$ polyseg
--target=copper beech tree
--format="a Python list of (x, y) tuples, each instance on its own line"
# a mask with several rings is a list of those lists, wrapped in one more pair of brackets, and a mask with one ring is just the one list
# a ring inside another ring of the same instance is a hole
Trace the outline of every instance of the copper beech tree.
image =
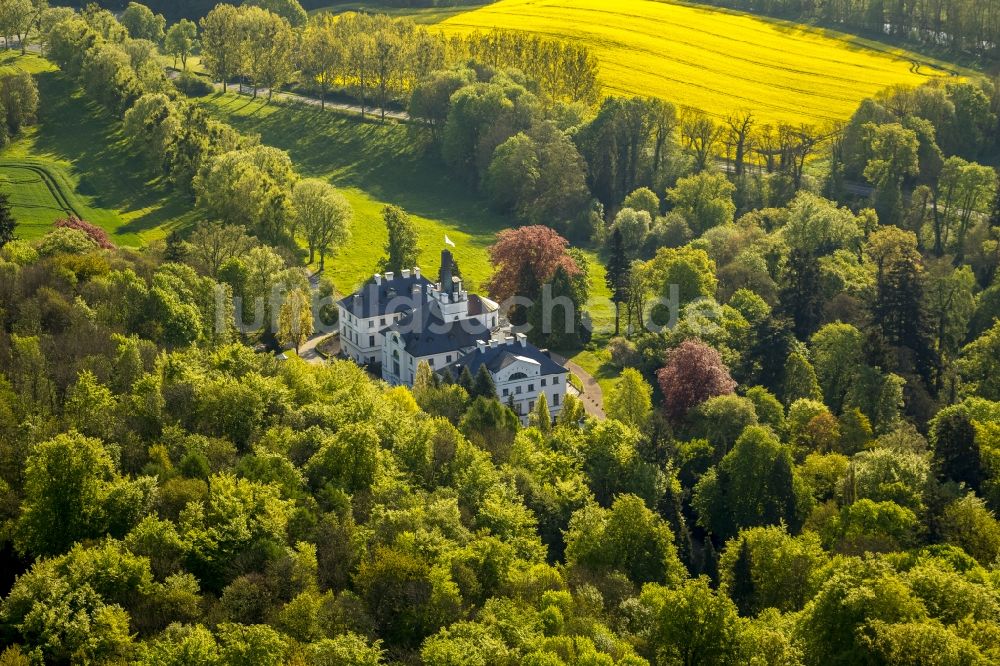
[(550, 228), (539, 225), (503, 230), (498, 234), (496, 243), (489, 248), (491, 263), (497, 268), (487, 286), (491, 297), (501, 302), (516, 295), (533, 298), (538, 295), (541, 285), (550, 281), (558, 268), (562, 267), (571, 276), (578, 275), (580, 268), (566, 250), (568, 241)]
[(675, 422), (683, 420), (691, 409), (712, 397), (729, 394), (734, 391), (736, 385), (717, 350), (698, 340), (689, 339), (667, 353), (665, 366), (657, 372), (657, 379), (664, 398), (664, 409), (668, 417)]

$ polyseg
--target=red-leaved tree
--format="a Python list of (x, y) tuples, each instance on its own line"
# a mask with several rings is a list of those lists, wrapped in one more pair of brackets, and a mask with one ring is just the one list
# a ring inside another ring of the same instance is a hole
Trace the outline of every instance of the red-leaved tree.
[(718, 352), (713, 348), (698, 340), (689, 339), (667, 353), (665, 366), (657, 371), (657, 378), (664, 400), (664, 409), (668, 417), (675, 422), (683, 420), (691, 409), (712, 397), (733, 393), (736, 385)]
[(495, 268), (494, 274), (488, 284), (488, 291), (492, 298), (501, 302), (515, 295), (536, 298), (541, 285), (551, 280), (558, 267), (562, 266), (571, 277), (580, 273), (580, 269), (566, 250), (568, 241), (550, 228), (540, 225), (535, 225), (501, 231), (498, 235), (496, 243), (489, 248), (491, 261)]
[(104, 230), (97, 226), (74, 216), (55, 221), (54, 226), (76, 229), (85, 233), (95, 241), (100, 248), (107, 249), (114, 249), (115, 245), (111, 241), (108, 235)]

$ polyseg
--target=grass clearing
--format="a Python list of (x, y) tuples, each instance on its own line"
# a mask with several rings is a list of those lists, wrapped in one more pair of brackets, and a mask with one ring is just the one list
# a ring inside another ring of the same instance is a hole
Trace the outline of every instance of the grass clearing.
[[(920, 84), (932, 78), (972, 72), (942, 61), (852, 35), (718, 8), (655, 0), (502, 0), (496, 3), (466, 9), (454, 8), (407, 13), (422, 22), (435, 23), (449, 34), (503, 28), (568, 40), (587, 46), (600, 61), (604, 89), (607, 94), (655, 96), (720, 117), (741, 109), (751, 109), (760, 121), (821, 124), (848, 119), (862, 99), (894, 84)], [(343, 10), (366, 5), (348, 2), (330, 9)], [(383, 11), (367, 5), (369, 11)]]
[(610, 355), (602, 348), (607, 339), (595, 340), (599, 348), (597, 351), (582, 350), (568, 355), (569, 360), (574, 362), (595, 378), (605, 396), (619, 383), (621, 370), (610, 362)]
[[(513, 225), (510, 218), (492, 212), (484, 200), (450, 174), (433, 151), (422, 148), (404, 124), (361, 121), (358, 116), (285, 101), (254, 100), (237, 94), (220, 92), (199, 100), (211, 114), (244, 132), (260, 134), (262, 143), (287, 150), (301, 176), (325, 179), (341, 190), (355, 209), (350, 241), (327, 261), (327, 271), (339, 292), (348, 293), (377, 270), (388, 235), (380, 213), (385, 204), (401, 205), (409, 213), (418, 233), (420, 249), (419, 263), (426, 270), (437, 271), (446, 235), (457, 244), (452, 250), (470, 290), (485, 291), (485, 284), (493, 270), (487, 251), (497, 232)], [(613, 311), (604, 277), (605, 270), (595, 252), (587, 250), (591, 287), (588, 310), (599, 331), (613, 326)]]
[(108, 231), (113, 242), (126, 246), (141, 246), (162, 237), (173, 227), (187, 224), (194, 219), (193, 204), (164, 184), (148, 179), (136, 165), (136, 158), (125, 149), (118, 123), (109, 115), (85, 99), (83, 94), (50, 63), (37, 55), (8, 51), (0, 55), (0, 72), (22, 70), (35, 74), (40, 94), (38, 123), (0, 151), (0, 184), (9, 192), (19, 224), (17, 234), (28, 239), (37, 238), (47, 232), (55, 220), (73, 212)]
[(306, 177), (322, 178), (340, 188), (355, 209), (350, 241), (326, 265), (339, 291), (346, 293), (377, 270), (388, 235), (380, 213), (385, 204), (401, 205), (411, 215), (419, 235), (421, 266), (437, 271), (445, 234), (457, 244), (453, 251), (470, 289), (481, 289), (492, 271), (486, 249), (493, 241), (497, 232), (511, 225), (510, 219), (491, 212), (484, 201), (469, 191), (467, 185), (452, 178), (436, 157), (417, 145), (407, 126), (394, 123), (361, 122), (358, 118), (332, 111), (288, 102), (254, 100), (231, 93), (218, 93), (201, 100), (211, 113), (244, 132), (260, 133), (262, 142), (288, 151), (299, 172)]

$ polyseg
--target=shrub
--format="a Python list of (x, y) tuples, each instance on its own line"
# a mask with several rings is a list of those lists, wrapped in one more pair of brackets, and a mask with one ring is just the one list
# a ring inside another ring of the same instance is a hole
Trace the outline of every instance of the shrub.
[(87, 235), (98, 246), (104, 249), (114, 249), (115, 245), (113, 244), (105, 231), (99, 227), (88, 222), (80, 219), (75, 216), (73, 216), (55, 221), (55, 227), (60, 228), (67, 228), (81, 231)]
[(173, 82), (176, 88), (181, 92), (190, 97), (204, 97), (214, 92), (214, 88), (211, 83), (191, 72), (184, 72), (177, 78)]
[(37, 247), (38, 254), (46, 257), (61, 254), (81, 254), (89, 252), (97, 248), (95, 241), (84, 232), (78, 229), (64, 227), (55, 229), (44, 236), (39, 243)]
[(640, 355), (632, 342), (622, 337), (615, 337), (610, 340), (607, 347), (612, 363), (620, 368), (633, 367), (638, 366), (640, 359)]

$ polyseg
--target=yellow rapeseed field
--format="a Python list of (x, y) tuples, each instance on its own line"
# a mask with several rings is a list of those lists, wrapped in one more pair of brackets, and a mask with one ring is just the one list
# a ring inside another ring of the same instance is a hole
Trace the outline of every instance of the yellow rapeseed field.
[(737, 109), (751, 109), (760, 121), (823, 124), (848, 118), (860, 100), (894, 84), (919, 84), (933, 77), (954, 75), (958, 68), (854, 36), (712, 8), (652, 0), (501, 0), (496, 3), (448, 15), (438, 24), (448, 32), (484, 31), (497, 27), (575, 41), (587, 45), (600, 60), (604, 91), (611, 94), (659, 96), (678, 105), (700, 109), (720, 118)]

